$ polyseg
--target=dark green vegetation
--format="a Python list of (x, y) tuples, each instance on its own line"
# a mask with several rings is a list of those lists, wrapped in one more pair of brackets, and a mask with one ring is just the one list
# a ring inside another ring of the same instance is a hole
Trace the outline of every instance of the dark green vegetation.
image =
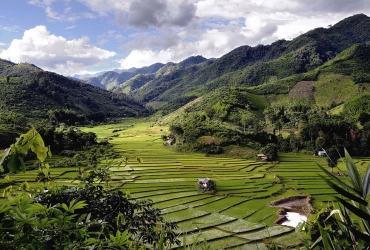
[(46, 118), (49, 110), (70, 110), (78, 114), (86, 116), (93, 116), (101, 113), (107, 117), (114, 117), (147, 115), (148, 113), (145, 108), (124, 94), (114, 93), (77, 81), (49, 72), (44, 71), (33, 65), (23, 63), (19, 64), (15, 64), (4, 60), (0, 60), (0, 91), (2, 95), (0, 102), (1, 111), (10, 113), (12, 112), (23, 115), (28, 118)]

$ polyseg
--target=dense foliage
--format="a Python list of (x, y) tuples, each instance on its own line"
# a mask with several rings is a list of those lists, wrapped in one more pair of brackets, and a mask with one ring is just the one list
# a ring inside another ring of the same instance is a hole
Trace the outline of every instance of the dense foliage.
[(243, 147), (249, 147), (258, 150), (263, 146), (269, 143), (276, 143), (276, 139), (275, 136), (263, 131), (262, 127), (256, 126), (258, 125), (252, 127), (253, 133), (245, 133), (237, 128), (217, 120), (211, 120), (206, 114), (193, 113), (181, 119), (181, 123), (175, 123), (170, 126), (170, 131), (176, 138), (176, 149), (181, 150), (198, 151), (207, 154), (218, 154), (223, 152), (223, 147), (231, 145), (237, 145)]

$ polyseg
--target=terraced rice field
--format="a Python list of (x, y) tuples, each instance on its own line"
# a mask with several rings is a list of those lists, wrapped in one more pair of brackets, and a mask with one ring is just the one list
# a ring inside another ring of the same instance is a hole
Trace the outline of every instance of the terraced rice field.
[[(283, 197), (302, 194), (311, 194), (315, 200), (315, 204), (319, 206), (330, 199), (331, 192), (318, 175), (320, 171), (314, 160), (324, 164), (324, 159), (282, 154), (280, 158), (280, 163), (276, 165), (239, 159), (205, 157), (199, 154), (182, 154), (162, 145), (161, 135), (168, 133), (164, 127), (152, 126), (148, 121), (128, 120), (121, 124), (100, 126), (93, 128), (84, 128), (85, 131), (91, 131), (97, 133), (99, 138), (109, 138), (114, 145), (114, 149), (123, 156), (129, 157), (127, 164), (111, 165), (112, 179), (110, 186), (119, 188), (124, 192), (129, 192), (132, 198), (139, 199), (152, 199), (155, 203), (155, 207), (161, 209), (164, 218), (168, 221), (177, 222), (179, 227), (176, 231), (180, 240), (185, 244), (198, 244), (200, 250), (203, 243), (213, 249), (266, 249), (267, 244), (274, 242), (287, 247), (297, 246), (303, 238), (301, 234), (294, 232), (294, 228), (273, 224), (277, 217), (278, 208), (266, 205), (270, 202)], [(197, 178), (210, 178), (216, 182), (217, 191), (215, 195), (204, 193), (196, 188)], [(71, 184), (70, 178), (76, 174), (76, 169), (52, 169), (52, 174), (60, 174), (60, 179), (56, 180), (53, 185)], [(24, 181), (30, 181), (31, 185), (35, 175), (32, 170), (23, 175), (16, 175), (12, 177), (20, 183)], [(141, 163), (137, 162), (137, 157), (141, 158)], [(367, 159), (363, 159), (364, 164), (360, 162), (364, 166)], [(119, 158), (113, 161), (118, 162)]]

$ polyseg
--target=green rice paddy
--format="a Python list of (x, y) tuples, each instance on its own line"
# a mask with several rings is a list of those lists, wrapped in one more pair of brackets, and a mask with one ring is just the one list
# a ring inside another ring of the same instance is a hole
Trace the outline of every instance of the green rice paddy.
[[(125, 120), (120, 124), (113, 124), (81, 129), (87, 132), (95, 132), (100, 140), (107, 139), (114, 145), (114, 150), (122, 156), (129, 158), (127, 165), (121, 164), (112, 164), (111, 171), (113, 179), (109, 185), (113, 187), (118, 187), (124, 192), (129, 193), (132, 199), (149, 199), (154, 201), (156, 207), (162, 210), (162, 214), (165, 220), (177, 222), (179, 227), (176, 231), (180, 240), (185, 244), (193, 245), (198, 244), (201, 250), (201, 244), (205, 244), (212, 249), (266, 249), (267, 244), (275, 242), (287, 247), (295, 247), (299, 245), (303, 237), (298, 233), (294, 232), (294, 228), (273, 224), (277, 217), (278, 208), (268, 206), (269, 202), (288, 196), (308, 194), (312, 195), (315, 206), (322, 206), (330, 200), (333, 193), (318, 175), (321, 171), (315, 162), (326, 166), (325, 158), (287, 154), (279, 154), (280, 160), (279, 164), (255, 162), (249, 160), (213, 157), (206, 157), (200, 154), (185, 154), (174, 151), (171, 147), (162, 146), (161, 135), (168, 134), (167, 128), (154, 125), (146, 120)], [(50, 169), (51, 174), (59, 177), (51, 183), (58, 186), (79, 184), (71, 181), (77, 174), (77, 169), (72, 168)], [(204, 193), (196, 188), (197, 178), (210, 178), (216, 182), (217, 193), (213, 195)], [(16, 183), (15, 187), (26, 181), (32, 186), (39, 185), (34, 182), (37, 171), (29, 171), (24, 174), (16, 174), (10, 177)], [(357, 164), (364, 170), (369, 159), (360, 159)], [(345, 173), (343, 165), (339, 164), (339, 170)], [(114, 159), (113, 162), (118, 162), (122, 159)], [(141, 158), (141, 163), (137, 162), (137, 158)]]

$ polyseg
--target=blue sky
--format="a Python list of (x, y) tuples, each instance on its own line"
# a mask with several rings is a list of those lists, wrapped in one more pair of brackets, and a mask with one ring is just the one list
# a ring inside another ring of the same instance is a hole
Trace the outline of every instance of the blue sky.
[(66, 75), (90, 73), (119, 68), (144, 67), (157, 62), (178, 62), (194, 55), (201, 55), (208, 58), (221, 56), (241, 45), (269, 44), (279, 39), (291, 39), (316, 27), (326, 27), (354, 14), (363, 13), (370, 16), (370, 5), (367, 0), (231, 0), (224, 1), (216, 0), (0, 0), (0, 57), (17, 63), (22, 62), (32, 63), (44, 69)]

